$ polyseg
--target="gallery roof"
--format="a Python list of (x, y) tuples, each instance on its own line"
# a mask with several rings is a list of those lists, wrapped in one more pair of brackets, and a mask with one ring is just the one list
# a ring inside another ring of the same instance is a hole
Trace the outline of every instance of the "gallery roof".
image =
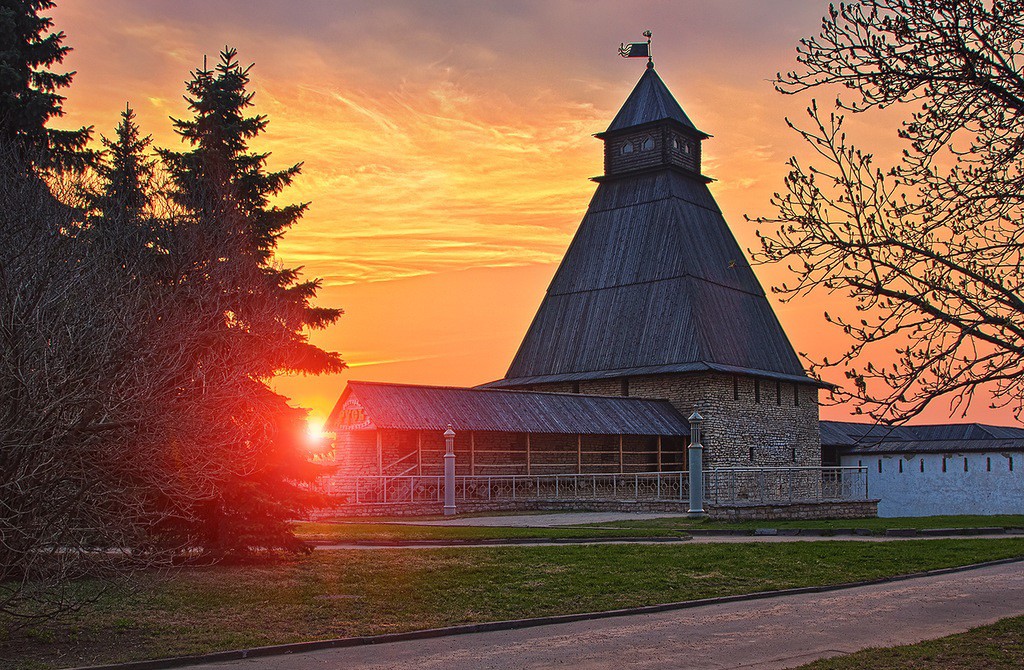
[(556, 434), (683, 436), (689, 433), (689, 426), (684, 417), (667, 401), (635, 398), (497, 390), (350, 381), (325, 425), (326, 430), (337, 431), (365, 428), (411, 430), (445, 430), (449, 423), (456, 430), (545, 433)]

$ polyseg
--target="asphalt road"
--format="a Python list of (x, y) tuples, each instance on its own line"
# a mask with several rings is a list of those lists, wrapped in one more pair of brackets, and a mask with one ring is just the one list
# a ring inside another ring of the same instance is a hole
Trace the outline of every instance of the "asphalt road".
[(647, 670), (737, 668), (765, 670), (794, 667), (810, 661), (871, 647), (907, 644), (959, 632), (1024, 612), (1024, 563), (1012, 563), (969, 571), (817, 594), (790, 595), (764, 600), (718, 604), (660, 613), (617, 617), (506, 631), (471, 634), (210, 664), (202, 667), (237, 670), (304, 670), (412, 668), (427, 670), (502, 670), (564, 667), (585, 670)]

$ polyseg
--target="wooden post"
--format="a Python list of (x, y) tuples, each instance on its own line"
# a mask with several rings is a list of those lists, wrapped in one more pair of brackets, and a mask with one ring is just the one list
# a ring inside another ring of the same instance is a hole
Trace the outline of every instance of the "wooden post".
[(376, 432), (376, 451), (378, 466), (378, 474), (383, 477), (383, 460), (382, 437), (381, 431), (378, 429)]
[(619, 472), (622, 473), (624, 472), (623, 445), (623, 437), (621, 434), (618, 436), (619, 440)]
[(422, 431), (417, 431), (417, 474), (422, 477)]
[(582, 474), (582, 437), (579, 433), (577, 436), (577, 474)]
[(659, 434), (657, 437), (657, 466), (658, 472), (662, 472), (663, 470), (662, 438)]
[(529, 475), (531, 474), (531, 445), (530, 434), (529, 431), (526, 435), (526, 474)]
[(470, 462), (471, 476), (476, 476), (475, 465), (475, 432), (471, 431), (470, 434)]

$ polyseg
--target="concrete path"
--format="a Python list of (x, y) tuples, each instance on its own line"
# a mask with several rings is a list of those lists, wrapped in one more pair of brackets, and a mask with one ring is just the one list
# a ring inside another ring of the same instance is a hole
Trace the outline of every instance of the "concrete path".
[(498, 632), (480, 633), (210, 664), (202, 667), (237, 670), (307, 670), (416, 668), (426, 670), (511, 670), (562, 667), (586, 670), (666, 670), (736, 668), (767, 670), (794, 667), (818, 658), (843, 654), (870, 647), (906, 644), (959, 632), (1024, 612), (1024, 564), (1013, 563), (970, 571), (817, 594), (792, 595), (756, 601), (719, 604), (661, 613), (617, 617)]
[(748, 543), (825, 542), (887, 542), (917, 540), (930, 541), (946, 539), (1006, 539), (1020, 536), (999, 534), (993, 535), (950, 536), (913, 536), (909, 537), (844, 535), (836, 536), (802, 536), (780, 535), (770, 536), (752, 535), (730, 536), (690, 536), (675, 538), (669, 537), (657, 539), (633, 538), (590, 539), (586, 538), (573, 539), (557, 542), (546, 541), (542, 539), (518, 542), (501, 540), (448, 542), (443, 540), (431, 541), (385, 542), (336, 543), (316, 545), (314, 550), (383, 550), (406, 549), (473, 548), (479, 547), (550, 546), (568, 546), (604, 544), (684, 544)]
[(450, 519), (421, 521), (392, 521), (391, 523), (402, 525), (512, 527), (547, 527), (643, 520), (666, 518), (676, 518), (687, 519), (688, 515), (662, 512), (656, 513), (614, 512), (569, 512), (565, 513), (549, 513), (483, 516), (473, 517), (455, 517)]

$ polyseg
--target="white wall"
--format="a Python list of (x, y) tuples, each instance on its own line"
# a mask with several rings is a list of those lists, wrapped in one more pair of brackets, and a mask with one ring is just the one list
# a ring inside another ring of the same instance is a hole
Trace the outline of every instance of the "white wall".
[[(841, 457), (842, 466), (864, 465), (867, 469), (869, 498), (879, 498), (879, 517), (957, 515), (1024, 514), (1024, 451), (1010, 452), (880, 455), (846, 455)], [(967, 472), (963, 467), (967, 459)], [(944, 459), (947, 471), (943, 472)], [(1013, 467), (1010, 471), (1010, 457)]]

